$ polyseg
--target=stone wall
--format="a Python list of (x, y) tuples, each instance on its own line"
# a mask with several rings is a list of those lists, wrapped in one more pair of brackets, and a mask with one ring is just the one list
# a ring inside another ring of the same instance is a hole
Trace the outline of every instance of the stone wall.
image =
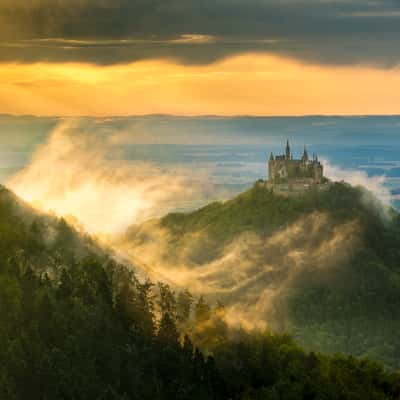
[(268, 173), (269, 181), (274, 183), (281, 184), (292, 182), (293, 183), (301, 183), (311, 181), (311, 183), (317, 184), (321, 183), (323, 176), (323, 167), (319, 162), (315, 161), (304, 162), (300, 160), (283, 160), (279, 159), (277, 160), (270, 160), (268, 164)]

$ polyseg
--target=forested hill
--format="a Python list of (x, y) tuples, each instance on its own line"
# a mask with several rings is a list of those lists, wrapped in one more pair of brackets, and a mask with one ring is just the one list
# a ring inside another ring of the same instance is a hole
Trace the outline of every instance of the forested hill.
[(273, 331), (289, 333), (308, 349), (334, 353), (341, 352), (378, 359), (395, 368), (400, 368), (400, 313), (400, 217), (396, 211), (384, 207), (371, 193), (360, 187), (356, 188), (344, 183), (333, 183), (327, 191), (310, 191), (298, 196), (284, 197), (277, 195), (258, 182), (251, 189), (226, 202), (216, 202), (194, 212), (169, 214), (162, 219), (131, 228), (125, 239), (135, 254), (147, 256), (147, 243), (157, 244), (157, 258), (146, 258), (146, 262), (159, 263), (159, 268), (165, 275), (177, 265), (191, 277), (187, 284), (205, 291), (212, 298), (217, 298), (232, 310), (232, 314), (249, 326), (258, 326), (261, 320)]
[[(264, 186), (262, 182), (258, 182), (250, 189), (229, 201), (211, 203), (205, 207), (191, 213), (171, 213), (161, 219), (160, 226), (167, 228), (177, 239), (196, 231), (206, 232), (210, 240), (220, 249), (241, 233), (251, 232), (266, 236), (271, 234), (277, 230), (296, 222), (302, 217), (315, 212), (328, 213), (332, 223), (339, 223), (357, 219), (363, 226), (367, 247), (373, 248), (377, 256), (393, 256), (394, 265), (400, 260), (400, 249), (398, 245), (400, 237), (400, 216), (395, 210), (386, 208), (369, 192), (361, 187), (356, 188), (344, 183), (333, 183), (327, 191), (308, 191), (296, 196), (286, 197), (275, 194)], [(387, 257), (385, 261), (390, 262)]]
[[(88, 237), (77, 232), (63, 220), (36, 212), (6, 189), (0, 189), (0, 398), (10, 400), (40, 399), (93, 400), (238, 399), (398, 399), (400, 395), (400, 374), (386, 372), (381, 366), (369, 361), (340, 356), (330, 357), (304, 351), (285, 335), (230, 333), (221, 315), (222, 305), (214, 312), (201, 297), (191, 312), (192, 297), (186, 290), (176, 293), (166, 285), (139, 281), (131, 270), (115, 262)], [(190, 337), (184, 332), (194, 333), (190, 326), (197, 327), (195, 340), (201, 343), (213, 342), (212, 351), (205, 355), (193, 345)], [(210, 330), (218, 333), (218, 342), (209, 336)], [(209, 337), (201, 338), (206, 325)]]
[(86, 257), (91, 256), (104, 259), (108, 256), (108, 252), (99, 247), (91, 237), (83, 232), (78, 232), (63, 219), (36, 210), (19, 198), (12, 192), (3, 186), (0, 186), (0, 252), (2, 260), (24, 264), (24, 268), (29, 267), (34, 269), (38, 272), (52, 274), (66, 263), (78, 262)]

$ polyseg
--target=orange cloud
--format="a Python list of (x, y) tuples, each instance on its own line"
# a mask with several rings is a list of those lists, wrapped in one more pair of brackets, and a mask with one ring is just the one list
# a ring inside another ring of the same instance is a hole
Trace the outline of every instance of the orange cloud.
[(357, 66), (337, 67), (306, 64), (290, 59), (270, 55), (246, 54), (219, 61), (213, 64), (201, 66), (182, 65), (169, 60), (153, 60), (113, 66), (101, 66), (74, 63), (0, 64), (0, 112), (15, 114), (54, 115), (77, 116), (136, 115), (155, 113), (186, 115), (199, 115), (210, 114), (225, 115), (244, 114), (248, 115), (365, 114), (400, 114), (400, 68), (380, 69), (369, 66)]

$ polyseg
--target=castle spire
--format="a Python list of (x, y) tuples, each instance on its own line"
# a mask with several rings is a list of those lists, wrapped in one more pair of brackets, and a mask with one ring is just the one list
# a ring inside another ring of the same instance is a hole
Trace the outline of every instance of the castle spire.
[(272, 152), (271, 152), (269, 160), (272, 161), (274, 160), (274, 156)]
[(287, 140), (286, 149), (286, 160), (290, 160), (291, 158), (291, 152), (288, 138)]
[(304, 149), (302, 159), (303, 162), (307, 162), (309, 159), (306, 147), (304, 144)]

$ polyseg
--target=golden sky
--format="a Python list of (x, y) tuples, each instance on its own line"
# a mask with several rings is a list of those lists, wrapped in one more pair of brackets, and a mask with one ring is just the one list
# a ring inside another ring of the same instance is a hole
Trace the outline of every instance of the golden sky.
[(400, 67), (385, 69), (371, 66), (353, 65), (341, 66), (313, 64), (275, 55), (249, 53), (230, 57), (205, 65), (187, 65), (165, 60), (146, 60), (117, 65), (107, 66), (85, 63), (34, 63), (28, 64), (0, 63), (0, 112), (14, 114), (81, 116), (137, 115), (155, 113), (183, 115), (295, 115), (318, 114), (340, 115), (373, 114), (400, 114)]

